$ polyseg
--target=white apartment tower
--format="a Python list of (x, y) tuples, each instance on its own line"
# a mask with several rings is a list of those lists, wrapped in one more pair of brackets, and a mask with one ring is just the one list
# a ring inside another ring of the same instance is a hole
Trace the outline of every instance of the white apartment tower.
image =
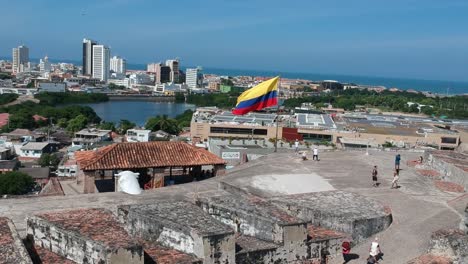
[(201, 67), (196, 67), (198, 68), (187, 68), (186, 73), (186, 83), (189, 89), (194, 89), (198, 87), (202, 84), (202, 77), (201, 73), (202, 69)]
[(113, 56), (110, 60), (110, 70), (116, 73), (125, 74), (126, 72), (126, 60), (118, 56)]
[(92, 69), (92, 77), (98, 79), (102, 81), (107, 82), (107, 81), (109, 77), (110, 65), (110, 50), (107, 46), (103, 45), (94, 45), (93, 48)]
[(13, 48), (13, 56), (12, 54), (13, 60), (13, 73), (18, 73), (23, 71), (23, 70), (26, 66), (29, 61), (29, 50), (26, 46), (22, 45), (15, 48)]
[(173, 60), (166, 60), (166, 66), (170, 67), (171, 71), (170, 76), (170, 81), (174, 83), (178, 83), (179, 81), (179, 60), (177, 59)]
[(83, 46), (82, 67), (82, 74), (91, 76), (93, 73), (93, 46), (98, 44), (97, 43), (97, 42), (90, 39), (83, 39)]
[(48, 56), (46, 56), (42, 59), (40, 59), (39, 68), (40, 68), (40, 72), (44, 74), (45, 73), (46, 73), (50, 72), (52, 68), (51, 69), (51, 64), (48, 60)]

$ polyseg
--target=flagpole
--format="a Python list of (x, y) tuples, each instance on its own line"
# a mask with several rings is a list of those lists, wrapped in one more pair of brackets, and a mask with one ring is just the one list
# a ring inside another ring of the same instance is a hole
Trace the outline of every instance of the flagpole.
[(279, 95), (280, 95), (279, 91), (281, 79), (280, 77), (278, 80), (277, 89), (278, 96), (277, 94), (278, 101), (277, 108), (276, 126), (275, 146), (274, 152), (277, 152), (278, 137), (279, 119)]

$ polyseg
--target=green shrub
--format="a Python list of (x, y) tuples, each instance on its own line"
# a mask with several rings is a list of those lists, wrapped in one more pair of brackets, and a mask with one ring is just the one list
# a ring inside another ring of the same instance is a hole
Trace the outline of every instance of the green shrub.
[(15, 171), (11, 172), (0, 174), (0, 195), (6, 195), (4, 194), (15, 195), (19, 195), (27, 193), (34, 187), (35, 183), (32, 177), (27, 174), (20, 172)]

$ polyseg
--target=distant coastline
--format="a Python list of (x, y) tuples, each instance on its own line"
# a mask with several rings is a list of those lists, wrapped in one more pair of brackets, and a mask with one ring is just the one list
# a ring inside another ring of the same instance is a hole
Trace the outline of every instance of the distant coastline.
[[(335, 80), (344, 83), (353, 83), (362, 85), (383, 86), (387, 88), (396, 88), (404, 90), (413, 89), (421, 92), (425, 91), (437, 94), (452, 95), (468, 94), (468, 82), (441, 80), (429, 80), (398, 78), (361, 76), (334, 74), (299, 73), (291, 72), (271, 71), (251, 70), (229, 69), (207, 67), (203, 67), (203, 72), (207, 74), (214, 74), (223, 76), (275, 76), (280, 75), (284, 78), (293, 79), (301, 79), (314, 81), (327, 80)], [(134, 64), (128, 63), (128, 69), (133, 70), (146, 70), (146, 64)], [(79, 65), (82, 62), (74, 60), (56, 60), (50, 59), (52, 63), (63, 62), (77, 64)], [(0, 59), (5, 59), (12, 60), (9, 57), (0, 57)], [(40, 60), (38, 59), (30, 59), (36, 63)], [(190, 65), (186, 67), (181, 67), (182, 71)]]

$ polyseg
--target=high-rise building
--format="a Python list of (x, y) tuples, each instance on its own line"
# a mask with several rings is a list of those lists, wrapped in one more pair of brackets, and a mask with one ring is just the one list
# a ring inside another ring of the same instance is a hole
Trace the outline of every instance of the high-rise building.
[(51, 71), (51, 64), (48, 60), (48, 56), (46, 56), (42, 59), (40, 59), (39, 68), (41, 73), (47, 73)]
[(110, 50), (107, 46), (103, 45), (94, 45), (93, 47), (92, 72), (92, 77), (98, 79), (102, 81), (107, 82), (108, 78), (109, 78), (110, 66)]
[(178, 83), (179, 81), (179, 60), (177, 59), (173, 60), (167, 60), (166, 62), (166, 66), (170, 67), (171, 70), (170, 75), (170, 81), (174, 83)]
[(82, 74), (85, 75), (92, 75), (93, 73), (93, 46), (98, 44), (97, 43), (97, 42), (90, 39), (83, 39), (83, 47), (82, 68)]
[(118, 56), (113, 56), (110, 60), (110, 70), (116, 73), (125, 74), (126, 72), (126, 60)]
[(151, 63), (147, 65), (147, 72), (155, 75), (154, 79), (156, 84), (166, 83), (171, 81), (171, 68), (159, 62), (160, 63)]
[(22, 72), (24, 68), (27, 68), (27, 64), (29, 61), (29, 50), (26, 46), (22, 45), (15, 48), (13, 48), (13, 56), (12, 54), (13, 60), (13, 73), (17, 73)]
[(150, 73), (155, 73), (157, 72), (157, 68), (160, 67), (161, 63), (149, 63), (151, 64), (147, 64), (147, 72)]
[(198, 68), (187, 68), (186, 73), (186, 82), (187, 86), (191, 89), (194, 89), (201, 86), (203, 78), (202, 73), (201, 75), (202, 68), (200, 67), (196, 67)]

